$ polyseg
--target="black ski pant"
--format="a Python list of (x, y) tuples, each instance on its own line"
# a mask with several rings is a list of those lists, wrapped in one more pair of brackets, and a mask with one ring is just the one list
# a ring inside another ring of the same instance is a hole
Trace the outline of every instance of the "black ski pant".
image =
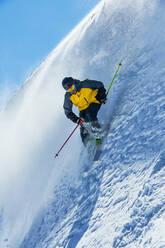
[[(101, 104), (95, 103), (91, 103), (87, 109), (80, 111), (79, 115), (81, 119), (82, 118), (83, 118), (85, 122), (91, 122), (99, 120), (97, 118), (97, 116), (98, 112), (101, 106)], [(89, 137), (88, 131), (83, 127), (85, 126), (81, 125), (80, 130), (80, 135), (83, 143), (85, 144), (85, 140), (86, 142), (88, 135)]]

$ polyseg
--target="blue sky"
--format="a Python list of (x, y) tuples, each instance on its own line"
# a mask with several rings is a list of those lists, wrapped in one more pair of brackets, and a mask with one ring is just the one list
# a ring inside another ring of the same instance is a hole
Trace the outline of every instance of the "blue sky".
[(10, 87), (10, 90), (15, 88), (22, 83), (26, 78), (36, 67), (56, 46), (90, 11), (100, 0), (0, 0), (0, 90)]

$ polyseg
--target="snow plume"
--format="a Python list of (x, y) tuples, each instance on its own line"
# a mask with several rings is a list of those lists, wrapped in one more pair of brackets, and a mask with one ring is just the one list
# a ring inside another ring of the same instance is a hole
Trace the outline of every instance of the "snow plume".
[(2, 87), (0, 84), (0, 112), (4, 110), (6, 106), (6, 105), (8, 102), (12, 97), (15, 90), (16, 90), (16, 86), (14, 85), (13, 87), (9, 86), (11, 85), (7, 80), (3, 85)]
[[(101, 2), (59, 45), (43, 62), (26, 81), (15, 97), (10, 101), (5, 111), (0, 114), (0, 177), (1, 181), (0, 198), (0, 246), (5, 247), (19, 248), (86, 247), (126, 247), (130, 248), (139, 247), (158, 247), (165, 244), (163, 236), (164, 204), (164, 137), (164, 98), (165, 94), (164, 45), (164, 10), (163, 1), (136, 0), (132, 4), (132, 0), (121, 0), (113, 1), (107, 0)], [(122, 59), (123, 65), (110, 93), (108, 102), (100, 111), (99, 118), (105, 121), (110, 121), (111, 129), (103, 145), (103, 152), (98, 163), (93, 164), (88, 177), (80, 180), (80, 176), (84, 166), (85, 154), (77, 131), (60, 155), (58, 159), (54, 160), (54, 155), (75, 126), (64, 115), (62, 106), (64, 91), (61, 86), (62, 77), (71, 76), (81, 79), (91, 78), (103, 81), (107, 89), (116, 68)], [(159, 224), (163, 229), (157, 232)]]

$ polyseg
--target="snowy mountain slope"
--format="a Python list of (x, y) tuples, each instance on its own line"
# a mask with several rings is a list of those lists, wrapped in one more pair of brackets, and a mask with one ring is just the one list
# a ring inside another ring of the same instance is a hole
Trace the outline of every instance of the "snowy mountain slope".
[[(125, 247), (129, 248), (140, 247), (165, 247), (164, 208), (164, 187), (165, 143), (164, 139), (165, 113), (165, 94), (164, 45), (164, 1), (130, 1), (113, 1), (107, 0), (100, 3), (94, 11), (90, 13), (48, 57), (26, 82), (0, 118), (1, 141), (0, 168), (1, 181), (3, 186), (0, 191), (1, 213), (0, 243), (2, 247), (26, 248), (89, 247)], [(103, 81), (107, 87), (117, 66), (122, 58), (123, 65), (111, 91), (108, 102), (101, 110), (99, 116), (105, 122), (111, 121), (111, 129), (103, 145), (104, 150), (98, 162), (93, 164), (89, 163), (89, 175), (82, 179), (81, 172), (88, 162), (81, 144), (78, 131), (73, 137), (60, 155), (59, 159), (53, 161), (53, 155), (74, 127), (64, 116), (62, 107), (64, 91), (61, 87), (61, 79), (67, 75), (80, 78), (93, 78)]]

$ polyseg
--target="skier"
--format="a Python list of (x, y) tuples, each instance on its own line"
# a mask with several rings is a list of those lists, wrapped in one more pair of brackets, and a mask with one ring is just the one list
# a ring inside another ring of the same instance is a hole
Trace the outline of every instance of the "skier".
[[(63, 104), (65, 114), (67, 117), (75, 123), (80, 124), (80, 133), (83, 144), (86, 145), (87, 142), (90, 136), (89, 130), (89, 126), (94, 137), (96, 137), (96, 140), (100, 140), (97, 135), (101, 132), (101, 127), (98, 121), (97, 115), (101, 105), (106, 103), (106, 91), (102, 82), (88, 79), (82, 81), (75, 79), (71, 77), (65, 77), (62, 81), (62, 85), (63, 87), (66, 91), (64, 101), (64, 106)], [(73, 113), (72, 109), (73, 103), (79, 110), (79, 117), (75, 114)]]

